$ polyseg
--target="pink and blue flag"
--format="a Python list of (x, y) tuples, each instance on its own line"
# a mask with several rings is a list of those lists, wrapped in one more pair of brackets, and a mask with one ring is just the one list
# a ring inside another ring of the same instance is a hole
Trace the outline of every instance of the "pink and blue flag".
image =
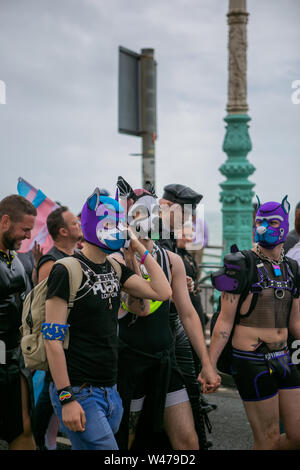
[(53, 241), (48, 231), (46, 222), (49, 214), (59, 206), (50, 199), (39, 189), (38, 190), (29, 183), (20, 177), (18, 180), (17, 188), (18, 194), (29, 200), (37, 208), (37, 215), (34, 227), (31, 233), (31, 238), (23, 240), (22, 245), (19, 251), (21, 253), (29, 252), (34, 246), (34, 242), (38, 243), (45, 254), (53, 245)]

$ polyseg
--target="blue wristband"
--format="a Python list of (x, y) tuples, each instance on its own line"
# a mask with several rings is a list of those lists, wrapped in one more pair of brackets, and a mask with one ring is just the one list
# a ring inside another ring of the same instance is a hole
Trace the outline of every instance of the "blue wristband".
[(141, 265), (145, 263), (144, 262), (146, 258), (149, 253), (149, 250), (146, 250), (142, 258), (140, 263)]
[(64, 341), (67, 330), (69, 326), (69, 324), (44, 323), (42, 325), (41, 333), (42, 331), (43, 339), (46, 340), (57, 340)]

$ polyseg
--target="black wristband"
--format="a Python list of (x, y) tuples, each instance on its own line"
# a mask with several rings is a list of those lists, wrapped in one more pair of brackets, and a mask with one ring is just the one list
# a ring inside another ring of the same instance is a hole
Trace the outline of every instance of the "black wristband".
[(58, 390), (57, 392), (59, 400), (62, 406), (75, 400), (75, 397), (71, 386), (67, 386), (62, 389)]

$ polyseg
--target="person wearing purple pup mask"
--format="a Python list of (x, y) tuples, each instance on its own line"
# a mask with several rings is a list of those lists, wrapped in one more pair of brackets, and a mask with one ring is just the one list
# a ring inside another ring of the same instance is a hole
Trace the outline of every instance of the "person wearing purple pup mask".
[[(252, 430), (255, 450), (285, 450), (300, 449), (300, 373), (297, 367), (297, 355), (289, 349), (288, 342), (290, 338), (300, 339), (299, 300), (300, 272), (297, 263), (284, 255), (283, 245), (289, 230), (289, 213), (290, 207), (286, 195), (281, 203), (275, 202), (260, 203), (259, 198), (256, 218), (255, 239), (256, 245), (252, 250), (238, 251), (236, 246), (232, 246), (232, 252), (224, 257), (224, 269), (212, 276), (213, 284), (221, 293), (221, 306), (219, 315), (214, 327), (209, 351), (212, 364), (216, 367), (222, 352), (229, 340), (232, 344), (232, 353), (230, 370), (244, 405)], [(280, 418), (286, 432), (280, 434)]]
[[(165, 301), (171, 296), (172, 291), (163, 271), (151, 255), (135, 237), (131, 234), (130, 243), (131, 249), (143, 258), (145, 266), (151, 275), (151, 282), (146, 281), (118, 262), (110, 260), (109, 255), (118, 251), (125, 243), (126, 229), (123, 209), (118, 201), (104, 195), (97, 188), (85, 203), (81, 215), (81, 221), (84, 240), (83, 251), (73, 254), (82, 269), (82, 281), (68, 317), (69, 285), (69, 277), (67, 269), (63, 265), (55, 264), (49, 274), (46, 307), (46, 317), (43, 329), (48, 362), (53, 381), (50, 386), (50, 395), (53, 407), (60, 421), (62, 431), (67, 434), (71, 442), (73, 450), (118, 450), (114, 435), (117, 431), (122, 417), (123, 409), (120, 396), (116, 388), (118, 352), (118, 314), (121, 290), (140, 298), (153, 298), (159, 301)], [(63, 342), (66, 331), (70, 332), (68, 349), (63, 350)], [(72, 260), (75, 267), (76, 261)]]

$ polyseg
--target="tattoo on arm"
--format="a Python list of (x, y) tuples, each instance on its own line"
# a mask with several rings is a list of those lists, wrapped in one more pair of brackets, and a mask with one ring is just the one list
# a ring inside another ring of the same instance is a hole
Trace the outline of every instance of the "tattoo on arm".
[(230, 335), (229, 334), (229, 333), (225, 331), (222, 331), (219, 333), (222, 338), (224, 339), (228, 339)]
[(132, 305), (132, 304), (138, 300), (140, 300), (140, 299), (132, 295), (129, 295), (128, 298), (128, 306)]
[(130, 412), (129, 419), (129, 434), (135, 434), (138, 422), (141, 412), (142, 411), (137, 411), (139, 412)]
[(138, 301), (139, 307), (142, 312), (144, 312), (146, 307), (144, 300), (145, 299), (134, 297), (136, 296), (129, 295), (126, 293), (122, 293), (121, 296), (121, 301), (125, 303), (128, 307), (130, 307), (137, 301)]
[(121, 302), (125, 302), (123, 303), (127, 304), (128, 298), (128, 294), (126, 292), (122, 291), (121, 290), (120, 298)]
[(231, 302), (229, 303), (234, 303), (236, 296), (237, 295), (226, 292), (222, 292), (222, 298), (227, 301), (228, 300)]
[(134, 302), (135, 298), (134, 300), (130, 295), (128, 298), (128, 306), (131, 306)]

